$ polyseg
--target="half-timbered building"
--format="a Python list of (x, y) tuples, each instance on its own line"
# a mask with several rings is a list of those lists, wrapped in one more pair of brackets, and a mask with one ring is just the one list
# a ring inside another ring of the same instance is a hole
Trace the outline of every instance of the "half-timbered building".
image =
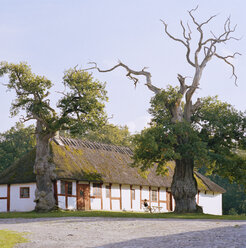
[[(79, 210), (83, 210), (144, 211), (143, 205), (143, 201), (146, 200), (153, 210), (163, 212), (173, 211), (175, 204), (170, 190), (174, 167), (174, 162), (168, 163), (168, 171), (165, 176), (157, 175), (154, 168), (146, 172), (141, 172), (138, 168), (134, 168), (130, 166), (132, 162), (132, 152), (129, 148), (74, 139), (70, 139), (61, 137), (56, 137), (51, 142), (51, 151), (57, 177), (53, 184), (54, 194), (58, 207), (62, 209)], [(35, 198), (36, 180), (33, 172), (33, 168), (35, 157), (35, 150), (33, 150), (3, 172), (0, 176), (0, 212), (9, 211), (32, 211), (35, 207)], [(219, 215), (222, 214), (222, 194), (225, 190), (204, 176), (195, 171), (195, 176), (198, 183), (198, 190), (196, 198), (198, 204), (203, 207), (204, 213), (215, 214)]]

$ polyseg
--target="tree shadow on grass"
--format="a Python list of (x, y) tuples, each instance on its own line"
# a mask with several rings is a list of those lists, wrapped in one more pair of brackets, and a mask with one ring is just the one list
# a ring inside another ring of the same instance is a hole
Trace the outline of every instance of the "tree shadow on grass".
[(93, 248), (156, 248), (216, 248), (233, 248), (246, 248), (246, 224), (243, 225), (236, 225), (228, 227), (216, 228), (201, 231), (185, 232), (177, 234), (171, 235), (151, 237), (138, 238), (124, 241), (122, 242), (110, 243), (105, 245), (99, 246), (93, 246)]

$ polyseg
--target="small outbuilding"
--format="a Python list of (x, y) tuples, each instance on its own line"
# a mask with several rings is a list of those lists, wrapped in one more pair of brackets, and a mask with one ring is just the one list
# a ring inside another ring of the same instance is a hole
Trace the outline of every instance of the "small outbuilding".
[[(175, 204), (170, 190), (175, 163), (171, 162), (168, 165), (168, 172), (166, 176), (156, 175), (154, 168), (147, 172), (142, 172), (137, 168), (130, 167), (132, 152), (129, 148), (80, 140), (61, 137), (56, 137), (51, 142), (51, 151), (57, 177), (53, 184), (54, 194), (58, 207), (62, 209), (79, 210), (109, 210), (118, 211), (122, 210), (133, 211), (144, 211), (143, 205), (143, 201), (147, 200), (148, 204), (153, 210), (163, 212), (173, 211)], [(35, 200), (36, 179), (33, 171), (33, 167), (35, 159), (35, 151), (34, 149), (0, 174), (0, 212), (13, 211), (30, 211), (35, 209)], [(204, 213), (222, 215), (222, 194), (226, 191), (206, 177), (195, 171), (195, 176), (198, 183), (198, 191), (196, 196), (196, 200), (199, 205), (203, 207)]]

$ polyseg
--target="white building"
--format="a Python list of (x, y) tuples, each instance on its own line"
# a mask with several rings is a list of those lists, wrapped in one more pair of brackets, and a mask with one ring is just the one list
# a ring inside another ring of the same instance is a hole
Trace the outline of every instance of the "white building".
[[(109, 210), (118, 211), (122, 210), (133, 211), (143, 211), (143, 201), (147, 200), (148, 203), (154, 210), (164, 212), (173, 211), (175, 204), (170, 190), (174, 166), (174, 163), (170, 162), (168, 166), (169, 170), (168, 176), (157, 176), (154, 169), (151, 170), (147, 173), (142, 173), (136, 168), (129, 167), (132, 161), (131, 159), (132, 151), (128, 148), (89, 142), (73, 139), (69, 139), (60, 137), (54, 139), (51, 143), (53, 160), (56, 167), (57, 180), (54, 183), (54, 194), (58, 207), (65, 209), (92, 210)], [(0, 212), (11, 211), (29, 211), (34, 210), (35, 206), (34, 202), (36, 185), (35, 175), (33, 173), (33, 166), (35, 158), (35, 151), (33, 151), (11, 166), (0, 175)], [(203, 207), (204, 213), (222, 215), (222, 194), (225, 190), (210, 180), (199, 173), (195, 172), (195, 176), (198, 183), (198, 193), (196, 197), (197, 203)]]

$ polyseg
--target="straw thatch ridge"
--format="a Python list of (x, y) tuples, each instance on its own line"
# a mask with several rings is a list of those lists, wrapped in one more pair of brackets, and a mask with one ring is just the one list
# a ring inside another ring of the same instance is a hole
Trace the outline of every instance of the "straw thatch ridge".
[(100, 143), (96, 142), (93, 142), (85, 140), (76, 139), (61, 137), (55, 137), (53, 140), (59, 145), (65, 145), (70, 146), (76, 148), (87, 148), (101, 150), (116, 152), (129, 155), (132, 156), (133, 154), (132, 150), (130, 148), (126, 147), (113, 145)]
[[(144, 186), (161, 187), (170, 188), (172, 180), (175, 163), (170, 161), (168, 164), (168, 172), (166, 176), (156, 175), (155, 168), (153, 168), (146, 172), (142, 172), (140, 169), (131, 167), (132, 161), (132, 152), (130, 148), (100, 143), (60, 137), (55, 137), (51, 143), (51, 150), (53, 162), (55, 164), (57, 179), (66, 179), (82, 181), (98, 182), (122, 184), (127, 184)], [(35, 151), (33, 151), (26, 155), (6, 170), (0, 175), (0, 184), (10, 183), (8, 184), (18, 183), (35, 182), (35, 176), (33, 172), (33, 167), (35, 159)], [(213, 182), (199, 173), (195, 172), (195, 176), (198, 183), (198, 189), (201, 191), (209, 191), (223, 193), (226, 191)]]

